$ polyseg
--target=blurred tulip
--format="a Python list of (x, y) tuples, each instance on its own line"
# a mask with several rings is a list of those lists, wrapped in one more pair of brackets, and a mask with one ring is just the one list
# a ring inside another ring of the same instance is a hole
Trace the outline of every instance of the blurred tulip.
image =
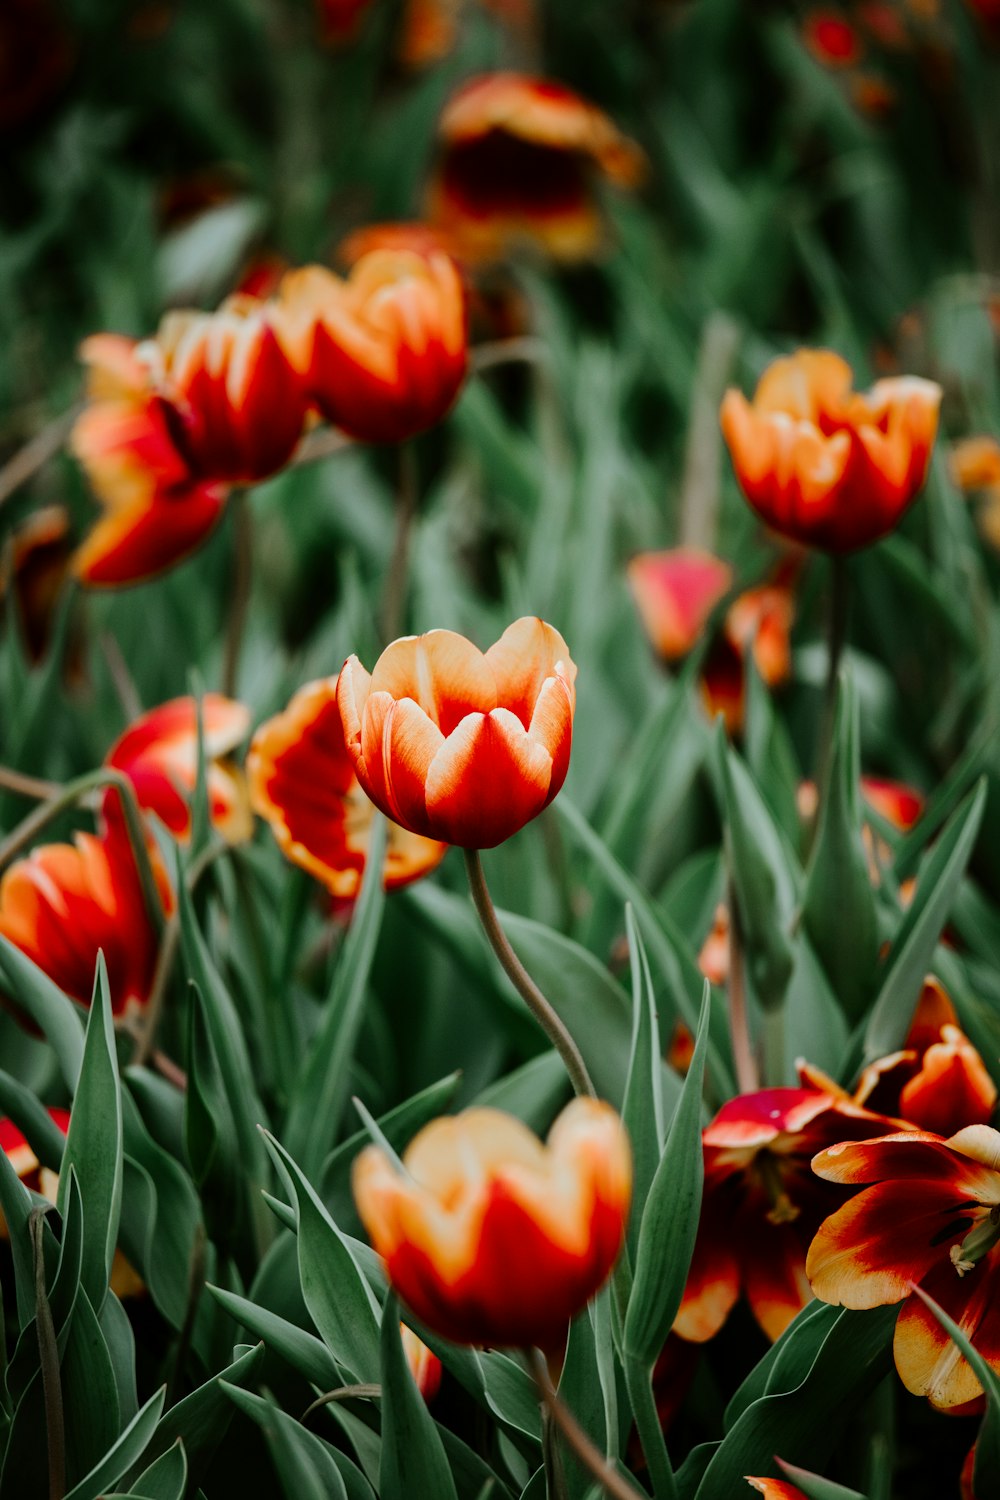
[(698, 957), (698, 963), (702, 974), (712, 985), (723, 986), (728, 980), (730, 965), (731, 923), (728, 907), (721, 902), (716, 908), (712, 927), (702, 944)]
[(910, 376), (880, 380), (866, 395), (852, 391), (850, 366), (830, 351), (800, 350), (793, 356), (775, 361), (762, 376), (752, 403), (736, 390), (728, 390), (721, 407), (721, 423), (740, 485), (754, 510), (770, 528), (800, 543), (841, 554), (871, 544), (894, 529), (924, 483), (937, 428), (941, 389), (935, 383)]
[(746, 695), (746, 661), (749, 654), (762, 681), (769, 689), (775, 689), (787, 681), (791, 673), (791, 630), (795, 615), (795, 597), (790, 582), (782, 581), (788, 570), (780, 570), (774, 581), (744, 591), (730, 604), (722, 623), (722, 628), (707, 655), (701, 681), (702, 699), (711, 718), (721, 715), (729, 735), (738, 734), (743, 729)]
[(345, 740), (359, 780), (369, 797), (388, 817), (414, 833), (470, 849), (491, 848), (513, 835), (552, 801), (564, 782), (571, 750), (576, 670), (561, 634), (537, 618), (526, 617), (514, 622), (485, 654), (460, 635), (444, 629), (396, 641), (383, 652), (370, 676), (353, 655), (340, 673), (337, 696)]
[(68, 578), (72, 555), (69, 512), (62, 505), (52, 505), (33, 511), (14, 532), (10, 540), (10, 548), (0, 560), (0, 602), (11, 591), (17, 603), (17, 611), (22, 627), (27, 655), (34, 663), (42, 660), (50, 641), (59, 601)]
[[(10, 1119), (4, 1118), (0, 1120), (0, 1147), (21, 1182), (33, 1191), (41, 1193), (40, 1176), (40, 1162), (19, 1128)], [(46, 1112), (65, 1136), (68, 1130), (70, 1116), (68, 1110), (60, 1108), (51, 1108)], [(8, 1231), (5, 1219), (0, 1210), (0, 1238), (8, 1239)]]
[(766, 1500), (808, 1500), (803, 1491), (789, 1481), (778, 1480), (767, 1478), (744, 1476), (748, 1484), (764, 1496)]
[[(66, 994), (85, 1007), (91, 1004), (98, 953), (105, 955), (113, 1014), (119, 1018), (146, 1004), (151, 990), (158, 953), (158, 938), (146, 909), (141, 881), (130, 843), (118, 816), (100, 836), (78, 832), (72, 844), (45, 844), (11, 866), (0, 880), (0, 934), (22, 951)], [(164, 912), (172, 910), (173, 896), (161, 864), (152, 860)], [(20, 1017), (10, 996), (4, 1002)]]
[(705, 1342), (719, 1331), (742, 1292), (766, 1337), (775, 1341), (810, 1298), (805, 1271), (806, 1252), (815, 1230), (837, 1204), (829, 1186), (814, 1176), (809, 1162), (820, 1146), (843, 1140), (864, 1138), (897, 1128), (899, 1122), (888, 1120), (827, 1091), (781, 1087), (744, 1094), (726, 1103), (703, 1133), (705, 1172), (701, 1217), (689, 1276), (673, 1331), (692, 1342)]
[(628, 582), (646, 633), (657, 652), (668, 662), (686, 656), (700, 638), (713, 611), (732, 587), (733, 571), (729, 565), (707, 552), (685, 546), (664, 551), (639, 553), (628, 564)]
[(317, 265), (293, 271), (284, 278), (279, 296), (279, 331), (289, 357), (311, 399), (326, 419), (359, 441), (376, 443), (403, 442), (441, 421), (454, 403), (466, 376), (468, 359), (465, 299), (460, 273), (451, 258), (440, 251), (380, 250), (360, 257), (346, 281)]
[[(192, 696), (169, 701), (143, 715), (129, 727), (108, 752), (104, 765), (122, 771), (132, 782), (140, 808), (157, 816), (176, 839), (187, 841), (191, 834), (191, 802), (196, 788), (198, 771), (197, 704)], [(207, 795), (212, 823), (227, 842), (234, 845), (252, 836), (252, 821), (244, 777), (224, 760), (246, 737), (250, 722), (249, 712), (243, 705), (213, 692), (202, 698), (202, 721)]]
[(949, 455), (949, 468), (954, 483), (965, 492), (990, 489), (1000, 484), (1000, 442), (991, 436), (984, 435), (970, 437), (954, 444)]
[[(254, 735), (247, 761), (251, 804), (256, 813), (267, 820), (284, 855), (316, 878), (338, 899), (352, 900), (357, 896), (365, 866), (375, 809), (358, 782), (347, 746), (336, 699), (338, 678), (333, 677), (304, 685), (283, 712), (260, 726)], [(424, 838), (389, 822), (384, 878), (385, 889), (393, 889), (419, 879), (440, 864), (448, 845)]]
[(175, 565), (203, 542), (221, 517), (227, 492), (224, 484), (196, 479), (177, 449), (164, 405), (150, 389), (148, 369), (137, 356), (134, 341), (106, 333), (85, 340), (80, 355), (90, 368), (90, 403), (74, 425), (70, 446), (84, 467), (104, 513), (74, 557), (74, 571), (86, 584), (115, 586), (139, 582)]
[(559, 82), (512, 72), (498, 72), (475, 78), (459, 89), (446, 106), (439, 127), (441, 151), (429, 193), (428, 219), (452, 236), (462, 258), (472, 264), (497, 260), (522, 244), (533, 245), (559, 261), (578, 261), (597, 253), (605, 236), (594, 185), (598, 177), (624, 188), (635, 188), (645, 171), (645, 159), (639, 147), (621, 133), (605, 113)]
[(315, 0), (321, 40), (325, 45), (336, 48), (348, 45), (357, 39), (364, 22), (365, 17), (372, 4), (372, 0)]
[(946, 1310), (994, 1369), (1000, 1368), (1000, 1132), (981, 1124), (967, 1127), (946, 1140), (935, 1134), (915, 1131), (866, 1141), (835, 1144), (814, 1157), (813, 1170), (824, 1180), (862, 1190), (820, 1226), (807, 1255), (807, 1273), (815, 1295), (828, 1303), (859, 1309), (904, 1302), (896, 1326), (893, 1349), (897, 1369), (906, 1388), (944, 1410), (967, 1403), (983, 1393), (980, 1382), (928, 1308), (909, 1292), (916, 1283)]
[(808, 14), (803, 23), (802, 33), (805, 44), (814, 57), (825, 66), (831, 68), (847, 68), (852, 66), (862, 57), (863, 45), (856, 29), (842, 12), (833, 10), (815, 10)]
[(442, 1374), (442, 1368), (440, 1360), (426, 1344), (404, 1324), (400, 1324), (400, 1330), (403, 1349), (411, 1374), (418, 1389), (426, 1402), (432, 1401), (440, 1386)]
[(376, 222), (363, 225), (348, 234), (337, 246), (334, 260), (349, 270), (367, 255), (380, 251), (396, 254), (410, 252), (426, 258), (436, 254), (444, 254), (457, 261), (452, 241), (446, 233), (420, 220), (401, 220)]
[(565, 1336), (567, 1324), (602, 1286), (620, 1253), (631, 1197), (631, 1162), (628, 1138), (614, 1109), (593, 1099), (576, 1099), (558, 1117), (544, 1146), (517, 1118), (484, 1107), (434, 1121), (417, 1135), (404, 1154), (402, 1173), (378, 1146), (368, 1146), (354, 1162), (353, 1187), (359, 1214), (400, 1296), (429, 1328), (458, 1343), (556, 1347)]

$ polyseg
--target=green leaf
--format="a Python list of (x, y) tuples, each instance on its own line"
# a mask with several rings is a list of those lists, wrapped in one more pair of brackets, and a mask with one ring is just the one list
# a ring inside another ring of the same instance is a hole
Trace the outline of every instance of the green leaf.
[(914, 1285), (913, 1290), (941, 1326), (972, 1368), (986, 1395), (986, 1412), (977, 1438), (974, 1477), (974, 1489), (977, 1494), (988, 1495), (1000, 1471), (1000, 1377), (992, 1366), (975, 1347), (964, 1331), (935, 1300), (918, 1285)]
[(65, 1500), (96, 1500), (141, 1458), (151, 1440), (161, 1416), (166, 1396), (166, 1387), (162, 1386), (153, 1394), (120, 1435), (114, 1444), (89, 1473), (68, 1494)]
[(973, 850), (985, 806), (986, 784), (983, 780), (952, 817), (920, 870), (916, 892), (892, 943), (881, 987), (869, 1018), (864, 1041), (866, 1062), (893, 1052), (902, 1046), (939, 938)]
[(82, 1284), (75, 1299), (69, 1332), (61, 1364), (61, 1378), (64, 1389), (73, 1396), (64, 1404), (68, 1483), (73, 1484), (89, 1474), (117, 1439), (121, 1428), (121, 1417), (115, 1371), (99, 1320)]
[(390, 1294), (383, 1309), (381, 1334), (382, 1442), (379, 1476), (380, 1500), (410, 1500), (414, 1496), (433, 1496), (435, 1500), (458, 1500), (455, 1484), (440, 1435), (410, 1372), (401, 1343), (398, 1303)]
[(340, 1380), (339, 1370), (327, 1348), (319, 1339), (264, 1307), (218, 1286), (208, 1285), (206, 1289), (236, 1322), (262, 1341), (271, 1353), (277, 1354), (308, 1381), (322, 1390), (333, 1389)]
[(129, 1494), (145, 1500), (184, 1500), (187, 1489), (188, 1463), (183, 1441), (179, 1438), (176, 1443), (150, 1465), (136, 1481)]
[(801, 1490), (808, 1500), (867, 1500), (862, 1493), (833, 1482), (799, 1467), (783, 1462), (779, 1457), (777, 1461), (782, 1472), (789, 1480)]
[(634, 1279), (625, 1320), (624, 1347), (627, 1356), (650, 1372), (666, 1341), (682, 1298), (698, 1228), (703, 1180), (703, 1156), (701, 1144), (702, 1093), (707, 1051), (709, 993), (706, 981), (694, 1053), (643, 1212), (638, 1237)]
[(237, 1407), (260, 1427), (266, 1440), (286, 1497), (290, 1500), (349, 1500), (342, 1477), (327, 1445), (317, 1436), (291, 1417), (272, 1402), (238, 1388), (224, 1385), (223, 1389)]
[(99, 955), (94, 994), (88, 1018), (84, 1053), (65, 1144), (57, 1201), (59, 1212), (64, 1212), (71, 1165), (77, 1172), (84, 1204), (85, 1230), (82, 1283), (93, 1309), (99, 1313), (108, 1289), (111, 1267), (117, 1242), (121, 1209), (123, 1158), (123, 1117), (114, 1028), (104, 955)]
[(41, 1165), (56, 1173), (60, 1170), (65, 1141), (65, 1135), (31, 1089), (8, 1073), (0, 1069), (0, 1112), (8, 1117), (21, 1131)]
[(35, 1282), (33, 1254), (28, 1222), (32, 1209), (32, 1199), (29, 1191), (20, 1180), (7, 1154), (0, 1151), (0, 1210), (6, 1223), (13, 1263), (19, 1326), (22, 1330), (33, 1320), (35, 1313)]
[(723, 823), (729, 875), (735, 898), (748, 975), (755, 996), (764, 1008), (777, 1008), (782, 1002), (795, 964), (791, 936), (802, 878), (793, 855), (740, 757), (730, 747), (721, 724), (718, 730), (713, 754), (714, 778)]
[(297, 1208), (297, 1248), (302, 1296), (321, 1337), (336, 1360), (355, 1382), (376, 1383), (379, 1369), (378, 1304), (354, 1256), (347, 1239), (326, 1210), (319, 1197), (289, 1153), (269, 1134), (264, 1137), (275, 1161), (287, 1175)]
[(4, 987), (48, 1040), (57, 1058), (64, 1081), (72, 1093), (75, 1088), (84, 1052), (84, 1023), (80, 1010), (48, 977), (5, 937), (0, 936), (0, 974)]
[(338, 958), (335, 975), (319, 1030), (310, 1047), (305, 1071), (294, 1087), (285, 1130), (291, 1153), (302, 1162), (307, 1176), (317, 1174), (336, 1135), (349, 1093), (351, 1066), (363, 1017), (367, 987), (385, 905), (383, 870), (387, 828), (384, 817), (377, 815), (372, 829), (361, 890), (353, 912), (349, 931)]
[(632, 1145), (633, 1165), (633, 1200), (628, 1232), (629, 1251), (634, 1262), (642, 1212), (659, 1163), (665, 1132), (662, 1078), (663, 1073), (655, 999), (646, 951), (631, 906), (626, 906), (626, 926), (632, 976), (633, 1033), (622, 1115)]
[(878, 951), (875, 898), (861, 835), (859, 726), (858, 703), (850, 677), (844, 672), (840, 678), (830, 774), (819, 812), (819, 823), (808, 871), (802, 914), (805, 928), (833, 989), (852, 1024), (858, 1020), (871, 989)]
[(200, 1190), (205, 1213), (216, 1238), (224, 1243), (238, 1242), (241, 1224), (243, 1196), (240, 1190), (242, 1171), (237, 1131), (205, 1012), (204, 1001), (197, 984), (192, 983), (189, 1016), (188, 1057), (188, 1087), (185, 1094), (184, 1130), (186, 1151), (193, 1177)]

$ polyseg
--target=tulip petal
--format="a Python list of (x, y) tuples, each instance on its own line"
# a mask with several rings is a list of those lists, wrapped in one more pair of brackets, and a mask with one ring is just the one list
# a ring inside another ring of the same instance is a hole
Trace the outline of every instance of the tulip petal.
[[(896, 1365), (904, 1384), (912, 1393), (927, 1397), (939, 1408), (954, 1408), (980, 1396), (983, 1388), (971, 1368), (932, 1313), (917, 1297), (911, 1297), (897, 1320), (893, 1349)], [(1000, 1369), (1000, 1261), (995, 1250), (984, 1261), (960, 1278), (950, 1262), (940, 1264), (921, 1280), (922, 1288), (949, 1314), (994, 1369)]]
[(392, 704), (385, 718), (383, 733), (383, 761), (389, 798), (399, 823), (412, 830), (428, 834), (429, 826), (425, 790), (432, 761), (445, 743), (443, 733), (422, 708), (407, 698)]
[(438, 838), (465, 848), (491, 848), (511, 836), (541, 811), (548, 799), (553, 769), (550, 753), (528, 735), (515, 716), (503, 708), (488, 714), (469, 714), (448, 738), (431, 762), (426, 783), (426, 802), (429, 831)]
[(524, 617), (509, 625), (499, 640), (486, 651), (485, 657), (493, 671), (496, 687), (496, 703), (513, 712), (526, 730), (531, 726), (538, 698), (546, 680), (559, 675), (568, 682), (572, 704), (572, 685), (577, 674), (566, 643), (559, 632), (537, 617)]
[(473, 713), (487, 714), (498, 704), (494, 675), (482, 653), (462, 635), (447, 630), (434, 630), (422, 636), (401, 638), (382, 653), (372, 673), (371, 692), (386, 692), (395, 700), (411, 698), (439, 728), (446, 739), (467, 715)]

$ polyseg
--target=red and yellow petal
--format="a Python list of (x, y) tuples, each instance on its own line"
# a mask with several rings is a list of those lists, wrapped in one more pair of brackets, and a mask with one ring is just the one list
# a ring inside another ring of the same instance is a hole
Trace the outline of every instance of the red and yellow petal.
[(120, 587), (145, 581), (176, 565), (198, 548), (206, 539), (221, 518), (227, 494), (219, 485), (196, 485), (182, 494), (149, 497), (141, 502), (113, 509), (98, 522), (74, 555), (74, 571), (80, 580), (89, 586)]
[(628, 580), (643, 626), (654, 648), (668, 661), (678, 660), (689, 652), (700, 637), (713, 611), (732, 586), (733, 574), (729, 565), (711, 554), (692, 548), (683, 547), (661, 552), (637, 554), (628, 565)]
[(488, 714), (470, 714), (447, 739), (430, 764), (426, 784), (427, 833), (464, 848), (491, 848), (507, 839), (537, 815), (549, 800), (554, 765), (550, 753), (527, 733), (509, 710), (497, 709)]
[[(926, 1305), (913, 1295), (902, 1310), (897, 1321), (893, 1349), (897, 1370), (909, 1391), (928, 1398), (937, 1408), (952, 1409), (980, 1397), (983, 1388), (965, 1358)], [(921, 1278), (921, 1287), (947, 1312), (991, 1366), (1000, 1370), (1000, 1260), (995, 1249), (986, 1259), (961, 1278), (947, 1259)]]

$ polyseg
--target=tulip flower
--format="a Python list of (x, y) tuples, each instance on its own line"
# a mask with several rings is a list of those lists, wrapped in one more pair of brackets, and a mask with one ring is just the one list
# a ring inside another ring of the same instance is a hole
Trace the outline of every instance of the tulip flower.
[[(22, 1183), (32, 1191), (42, 1192), (40, 1162), (21, 1131), (10, 1119), (4, 1118), (0, 1120), (0, 1147)], [(47, 1113), (64, 1135), (68, 1132), (70, 1115), (68, 1109), (50, 1108)], [(0, 1238), (6, 1239), (9, 1235), (6, 1223), (0, 1211)]]
[(878, 540), (894, 529), (923, 486), (937, 429), (941, 390), (935, 383), (913, 377), (888, 378), (877, 382), (867, 394), (853, 392), (850, 366), (830, 351), (801, 350), (790, 357), (777, 360), (764, 372), (751, 403), (737, 390), (727, 392), (721, 407), (721, 423), (740, 485), (754, 510), (772, 529), (797, 542), (835, 553), (849, 552)]
[(922, 1131), (887, 1135), (879, 1139), (835, 1144), (817, 1154), (812, 1167), (820, 1179), (862, 1190), (821, 1225), (809, 1249), (806, 1270), (815, 1295), (826, 1302), (856, 1309), (904, 1303), (896, 1324), (893, 1348), (896, 1368), (907, 1389), (944, 1409), (961, 1406), (983, 1392), (977, 1377), (924, 1303), (909, 1294), (916, 1283), (955, 1320), (989, 1364), (1000, 1369), (1000, 1132), (979, 1124), (966, 1127), (947, 1139)]
[(279, 295), (279, 330), (286, 352), (312, 401), (327, 420), (360, 442), (401, 443), (441, 421), (454, 403), (466, 376), (468, 359), (465, 296), (457, 265), (442, 251), (379, 250), (360, 257), (346, 280), (317, 265), (293, 271), (284, 278)]
[(808, 1500), (802, 1490), (790, 1482), (766, 1477), (758, 1477), (744, 1476), (748, 1484), (764, 1496), (766, 1500)]
[(701, 681), (702, 700), (713, 719), (721, 714), (728, 733), (739, 734), (744, 724), (746, 695), (746, 659), (750, 655), (763, 682), (768, 688), (775, 689), (787, 681), (791, 673), (791, 630), (795, 613), (795, 597), (789, 582), (776, 580), (745, 591), (734, 600), (726, 612), (721, 630), (709, 649)]
[(392, 820), (415, 834), (472, 849), (491, 848), (513, 835), (552, 801), (564, 782), (571, 749), (576, 670), (561, 634), (537, 618), (526, 617), (514, 622), (485, 654), (460, 635), (445, 629), (397, 640), (383, 652), (370, 675), (352, 655), (341, 672), (336, 695), (346, 744), (360, 783), (373, 802)]
[(703, 1132), (705, 1173), (701, 1216), (691, 1269), (673, 1331), (692, 1342), (705, 1342), (721, 1328), (742, 1292), (763, 1332), (775, 1341), (810, 1298), (805, 1272), (806, 1252), (816, 1228), (837, 1204), (829, 1187), (810, 1172), (810, 1160), (821, 1145), (843, 1140), (865, 1138), (898, 1128), (898, 1121), (888, 1120), (827, 1091), (781, 1087), (742, 1095), (728, 1102)]
[[(17, 947), (74, 1000), (87, 1007), (91, 1003), (98, 953), (103, 952), (107, 967), (112, 1011), (118, 1018), (144, 1006), (152, 988), (159, 943), (146, 908), (141, 880), (119, 813), (100, 836), (79, 832), (72, 843), (39, 846), (30, 856), (14, 863), (0, 879), (0, 934)], [(165, 913), (172, 908), (172, 893), (161, 865), (154, 857), (151, 862)]]
[[(366, 861), (375, 809), (359, 783), (346, 745), (337, 699), (337, 677), (308, 683), (297, 692), (286, 709), (256, 730), (246, 762), (251, 804), (256, 813), (267, 820), (284, 856), (321, 881), (336, 899), (354, 900), (358, 893)], [(446, 852), (447, 844), (430, 840), (390, 823), (385, 859), (385, 889), (393, 889), (416, 880), (436, 867)]]
[(863, 50), (861, 39), (856, 29), (842, 13), (830, 10), (816, 10), (806, 16), (802, 30), (803, 39), (809, 50), (818, 61), (832, 69), (849, 68), (859, 61)]
[(138, 359), (133, 341), (112, 335), (97, 335), (85, 341), (80, 355), (90, 367), (90, 403), (75, 423), (70, 445), (85, 469), (104, 514), (74, 556), (76, 576), (91, 586), (119, 586), (142, 581), (178, 563), (202, 543), (222, 516), (227, 487), (217, 480), (195, 477), (175, 444), (165, 404), (152, 393), (147, 366)]
[(477, 1108), (429, 1123), (410, 1143), (400, 1169), (377, 1145), (366, 1148), (354, 1162), (353, 1189), (360, 1217), (400, 1297), (429, 1328), (458, 1343), (555, 1347), (564, 1337), (568, 1322), (602, 1286), (620, 1253), (631, 1198), (631, 1159), (627, 1136), (614, 1109), (593, 1099), (576, 1099), (556, 1119), (545, 1146), (516, 1118), (492, 1109)]
[[(132, 782), (140, 808), (156, 815), (177, 840), (187, 841), (191, 834), (191, 801), (197, 784), (198, 762), (197, 723), (198, 708), (194, 697), (182, 697), (163, 704), (138, 718), (119, 738), (105, 757), (105, 766), (122, 771)], [(243, 705), (212, 692), (201, 700), (206, 787), (212, 823), (228, 843), (236, 844), (251, 836), (252, 824), (244, 778), (223, 759), (246, 737), (251, 716)]]
[(33, 511), (13, 533), (10, 542), (9, 567), (0, 558), (0, 604), (10, 590), (16, 600), (27, 655), (34, 663), (43, 659), (49, 643), (62, 590), (67, 580), (72, 553), (69, 512), (62, 505), (52, 505)]
[(471, 264), (495, 261), (523, 243), (535, 246), (559, 261), (576, 261), (590, 257), (601, 247), (603, 227), (594, 189), (595, 179), (602, 178), (622, 188), (634, 188), (644, 172), (644, 156), (636, 144), (623, 135), (605, 113), (559, 82), (512, 72), (486, 74), (463, 85), (447, 104), (439, 126), (441, 153), (429, 194), (427, 218), (454, 238), (461, 258)]
[(442, 1374), (442, 1367), (439, 1357), (410, 1329), (401, 1323), (400, 1328), (403, 1350), (411, 1374), (418, 1389), (426, 1402), (430, 1402), (439, 1390)]
[(173, 440), (191, 473), (201, 478), (250, 485), (274, 474), (288, 462), (300, 438), (307, 408), (306, 396), (277, 336), (274, 307), (253, 297), (238, 294), (210, 314), (186, 311), (171, 312), (163, 319), (156, 338), (137, 345), (134, 356), (148, 368), (151, 385), (164, 404), (164, 411)]
[(628, 567), (628, 581), (643, 625), (654, 648), (667, 661), (675, 661), (687, 655), (700, 638), (712, 613), (731, 588), (734, 575), (729, 565), (711, 554), (694, 548), (680, 547), (666, 551), (641, 553), (633, 557)]
[(992, 1118), (998, 1091), (979, 1054), (960, 1028), (953, 1004), (937, 979), (928, 975), (903, 1049), (869, 1063), (862, 1073), (854, 1092), (849, 1095), (812, 1065), (800, 1063), (799, 1068), (803, 1083), (826, 1089), (858, 1105), (904, 1119), (917, 1128), (949, 1137), (966, 1125), (985, 1124)]

